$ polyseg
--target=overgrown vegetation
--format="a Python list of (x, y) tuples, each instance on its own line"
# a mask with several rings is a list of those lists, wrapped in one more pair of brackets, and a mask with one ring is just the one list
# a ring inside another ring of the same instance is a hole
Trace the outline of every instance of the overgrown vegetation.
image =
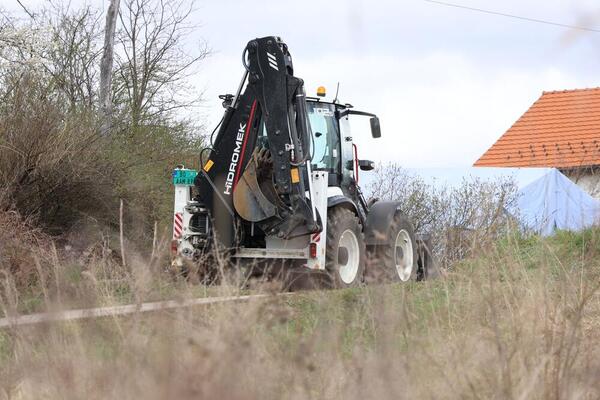
[[(338, 291), (306, 292), (247, 303), (192, 308), (130, 317), (8, 329), (0, 332), (0, 398), (230, 398), (259, 399), (334, 398), (366, 399), (409, 398), (463, 399), (467, 398), (538, 399), (593, 398), (600, 396), (598, 318), (600, 314), (599, 280), (600, 276), (600, 231), (594, 229), (580, 234), (560, 233), (548, 239), (508, 235), (495, 242), (485, 253), (457, 264), (443, 280)], [(141, 300), (155, 297), (166, 290), (184, 297), (199, 295), (184, 282), (161, 288), (153, 270), (134, 268), (133, 273), (121, 279), (132, 297)], [(110, 304), (119, 300), (108, 293), (99, 264), (111, 265), (108, 256), (99, 256), (78, 284), (92, 304)], [(60, 292), (64, 302), (68, 298), (66, 278), (46, 282), (48, 291)], [(221, 295), (234, 289), (220, 288)]]
[(400, 202), (402, 211), (411, 217), (417, 233), (431, 235), (434, 254), (443, 267), (447, 268), (461, 260), (484, 250), (516, 226), (518, 216), (510, 214), (515, 208), (517, 197), (517, 186), (511, 178), (505, 177), (492, 180), (482, 180), (478, 178), (464, 178), (461, 184), (455, 187), (449, 186), (439, 186), (425, 182), (423, 178), (410, 173), (397, 164), (379, 165), (375, 179), (365, 190), (370, 196), (384, 200), (395, 200)]
[[(163, 223), (161, 230), (168, 226), (171, 196), (169, 183), (171, 168), (180, 163), (195, 164), (201, 143), (201, 128), (197, 121), (188, 118), (180, 111), (184, 106), (188, 111), (200, 101), (190, 81), (195, 65), (208, 55), (207, 46), (190, 47), (186, 40), (192, 28), (188, 19), (192, 11), (187, 2), (124, 1), (118, 26), (118, 41), (111, 98), (116, 105), (109, 135), (101, 135), (98, 107), (98, 81), (102, 43), (101, 11), (88, 7), (74, 9), (64, 3), (53, 3), (45, 9), (35, 11), (31, 20), (23, 21), (2, 13), (0, 20), (0, 212), (14, 211), (52, 235), (64, 237), (82, 230), (110, 233), (119, 225), (119, 200), (125, 201), (125, 224), (129, 227), (128, 238), (139, 244), (152, 240), (155, 222)], [(99, 240), (102, 235), (90, 236), (90, 243)]]

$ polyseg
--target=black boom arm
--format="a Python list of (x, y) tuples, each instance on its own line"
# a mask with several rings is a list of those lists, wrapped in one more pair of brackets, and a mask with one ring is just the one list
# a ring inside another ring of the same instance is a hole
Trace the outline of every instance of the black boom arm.
[(243, 61), (246, 71), (236, 95), (223, 97), (226, 109), (222, 124), (212, 145), (209, 157), (196, 181), (200, 199), (211, 212), (222, 243), (227, 246), (233, 245), (238, 220), (255, 223), (267, 234), (285, 238), (316, 232), (320, 230), (316, 215), (305, 195), (310, 185), (304, 181), (309, 175), (310, 162), (308, 153), (311, 134), (306, 111), (306, 99), (302, 80), (294, 76), (291, 56), (285, 43), (276, 37), (266, 37), (250, 41), (244, 50)]

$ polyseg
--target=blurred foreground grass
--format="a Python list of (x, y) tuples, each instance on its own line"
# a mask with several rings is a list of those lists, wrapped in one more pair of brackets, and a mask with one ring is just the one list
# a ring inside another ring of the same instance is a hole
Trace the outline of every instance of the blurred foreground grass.
[[(444, 278), (429, 282), (377, 286), (339, 291), (314, 291), (236, 304), (223, 304), (127, 317), (19, 328), (0, 332), (0, 398), (38, 399), (123, 398), (173, 399), (202, 398), (242, 399), (371, 398), (478, 398), (527, 399), (600, 398), (600, 301), (597, 290), (600, 280), (600, 232), (592, 230), (579, 234), (561, 232), (550, 238), (510, 236), (455, 267)], [(164, 293), (185, 297), (197, 296), (198, 287), (171, 285)], [(152, 284), (130, 283), (134, 297), (155, 296)], [(231, 288), (212, 289), (223, 295)], [(102, 292), (92, 297), (103, 303)]]

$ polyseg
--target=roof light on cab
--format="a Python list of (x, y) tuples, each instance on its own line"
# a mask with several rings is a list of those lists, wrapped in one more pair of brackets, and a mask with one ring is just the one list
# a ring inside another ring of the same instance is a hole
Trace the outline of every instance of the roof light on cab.
[(326, 90), (324, 86), (319, 86), (317, 89), (317, 96), (320, 97), (325, 97), (326, 95)]

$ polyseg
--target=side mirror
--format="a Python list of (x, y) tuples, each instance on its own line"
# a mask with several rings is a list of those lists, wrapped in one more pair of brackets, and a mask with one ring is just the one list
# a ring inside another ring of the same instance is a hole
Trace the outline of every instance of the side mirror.
[(359, 160), (359, 166), (360, 170), (365, 171), (370, 171), (374, 169), (375, 167), (375, 162), (368, 160)]
[(370, 117), (370, 122), (372, 137), (375, 138), (379, 138), (381, 137), (381, 133), (380, 122), (378, 117), (372, 117), (371, 119)]

